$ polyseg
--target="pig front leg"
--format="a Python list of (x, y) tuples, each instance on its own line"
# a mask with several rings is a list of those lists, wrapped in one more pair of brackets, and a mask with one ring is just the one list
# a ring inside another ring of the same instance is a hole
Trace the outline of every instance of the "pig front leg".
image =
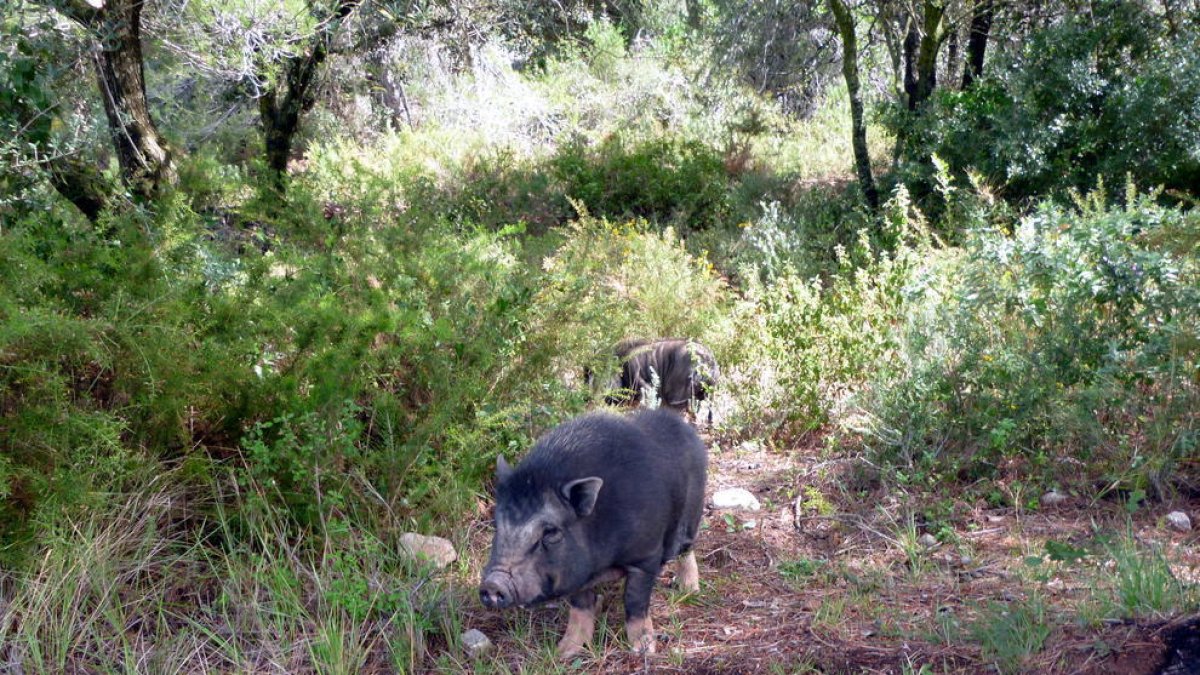
[(649, 612), (650, 602), (653, 588), (662, 566), (661, 562), (644, 568), (636, 567), (628, 568), (624, 596), (626, 615), (626, 630), (632, 650), (639, 653), (654, 653), (656, 649), (654, 629)]
[(569, 619), (566, 631), (564, 635), (557, 645), (557, 656), (561, 659), (569, 659), (579, 653), (590, 642), (594, 632), (595, 622), (599, 604), (596, 593), (589, 589), (575, 593), (569, 597)]

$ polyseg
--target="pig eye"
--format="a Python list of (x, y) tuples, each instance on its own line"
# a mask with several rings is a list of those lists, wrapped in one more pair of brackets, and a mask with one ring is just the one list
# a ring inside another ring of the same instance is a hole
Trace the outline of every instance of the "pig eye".
[(563, 538), (563, 534), (560, 528), (554, 527), (547, 527), (544, 531), (542, 538), (543, 545), (551, 545), (559, 543)]

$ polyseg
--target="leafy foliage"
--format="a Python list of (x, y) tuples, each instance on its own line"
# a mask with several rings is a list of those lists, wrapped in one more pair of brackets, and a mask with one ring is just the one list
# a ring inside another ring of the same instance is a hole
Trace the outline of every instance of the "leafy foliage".
[(1161, 242), (1194, 236), (1195, 216), (1156, 205), (1151, 197), (1130, 192), (1126, 207), (1109, 207), (1101, 193), (1080, 199), (1076, 211), (1048, 204), (1022, 220), (1011, 233), (986, 227), (974, 231), (962, 253), (937, 257), (906, 284), (906, 317), (898, 354), (901, 370), (882, 378), (861, 403), (877, 417), (871, 431), (882, 454), (910, 466), (937, 467), (937, 471), (991, 474), (1005, 458), (1019, 457), (1038, 471), (1077, 476), (1079, 461), (1106, 470), (1107, 477), (1165, 490), (1174, 465), (1195, 450), (1197, 326), (1192, 308), (1198, 302), (1195, 257), (1161, 247)]
[(1098, 177), (1118, 185), (1130, 174), (1140, 184), (1193, 191), (1200, 177), (1200, 114), (1193, 103), (1200, 97), (1197, 33), (1186, 28), (1168, 37), (1161, 18), (1139, 3), (1097, 3), (1091, 14), (1070, 16), (1029, 36), (1018, 53), (1006, 54), (987, 71), (988, 75), (963, 91), (941, 89), (929, 108), (918, 115), (896, 113), (889, 118), (908, 145), (904, 153), (918, 162), (905, 169), (912, 177), (929, 182), (931, 167), (923, 160), (934, 152), (956, 170), (977, 169), (990, 184), (1002, 186), (1007, 196), (1016, 199), (1093, 187)]

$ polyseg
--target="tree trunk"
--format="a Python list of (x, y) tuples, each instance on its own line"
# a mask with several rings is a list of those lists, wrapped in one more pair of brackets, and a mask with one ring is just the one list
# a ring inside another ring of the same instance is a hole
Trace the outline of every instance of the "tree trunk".
[(962, 81), (962, 89), (967, 89), (982, 73), (985, 57), (985, 53), (994, 16), (994, 0), (978, 0), (974, 6), (970, 25), (968, 41), (966, 49), (966, 61)]
[(843, 50), (842, 58), (843, 74), (847, 85), (850, 103), (852, 126), (852, 143), (858, 180), (868, 203), (872, 208), (878, 208), (879, 202), (878, 192), (873, 178), (868, 150), (857, 58), (857, 42), (854, 18), (844, 0), (827, 0), (841, 37)]
[(259, 99), (259, 108), (264, 140), (264, 149), (267, 165), (272, 173), (275, 186), (280, 193), (284, 191), (286, 173), (295, 135), (299, 129), (301, 115), (311, 109), (316, 100), (316, 80), (321, 64), (326, 60), (338, 28), (359, 4), (360, 0), (340, 0), (332, 16), (322, 22), (310, 39), (304, 52), (288, 57), (283, 64), (283, 76), (276, 85), (266, 91)]
[(99, 11), (103, 18), (96, 24), (100, 48), (95, 56), (95, 64), (110, 130), (123, 176), (136, 195), (148, 198), (155, 196), (162, 185), (175, 183), (177, 177), (171, 153), (150, 116), (146, 94), (140, 38), (140, 16), (143, 0), (108, 0)]
[(937, 56), (941, 43), (938, 33), (945, 11), (944, 5), (927, 0), (924, 4), (923, 23), (917, 61), (916, 107), (929, 99), (936, 87)]
[(945, 6), (933, 0), (924, 0), (919, 29), (917, 17), (910, 18), (904, 45), (905, 65), (905, 89), (907, 96), (907, 107), (911, 110), (915, 110), (931, 96), (936, 87), (937, 56), (941, 43), (938, 31), (945, 13)]
[(902, 49), (904, 65), (903, 85), (907, 107), (911, 110), (915, 109), (917, 100), (917, 91), (916, 56), (920, 40), (919, 31), (915, 17), (909, 16)]
[(959, 37), (958, 30), (954, 30), (949, 33), (947, 41), (947, 50), (943, 73), (946, 81), (953, 81), (958, 67), (959, 51)]
[(686, 22), (688, 27), (694, 30), (701, 29), (703, 21), (703, 8), (701, 0), (685, 0), (686, 16)]
[[(140, 15), (144, 0), (110, 0), (94, 4), (81, 0), (43, 0), (42, 4), (59, 11), (88, 30), (96, 41), (94, 60), (100, 94), (104, 104), (110, 131), (123, 179), (135, 195), (148, 199), (156, 196), (162, 186), (174, 184), (177, 177), (170, 148), (157, 129), (150, 114), (146, 94), (140, 36)], [(52, 169), (52, 179), (56, 187), (66, 187), (71, 193), (81, 186), (94, 184), (80, 165), (60, 167)], [(85, 199), (86, 212), (94, 207), (94, 195)], [(64, 192), (78, 206), (74, 198)]]

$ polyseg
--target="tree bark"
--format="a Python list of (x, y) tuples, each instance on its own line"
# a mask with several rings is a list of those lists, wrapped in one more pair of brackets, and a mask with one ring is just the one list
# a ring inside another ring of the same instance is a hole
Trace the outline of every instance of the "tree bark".
[(911, 110), (916, 108), (917, 92), (916, 56), (920, 41), (919, 31), (915, 17), (909, 16), (907, 20), (907, 27), (902, 49), (904, 66), (903, 83), (906, 105)]
[(150, 114), (146, 93), (140, 35), (140, 15), (144, 0), (106, 0), (96, 6), (80, 0), (48, 1), (43, 3), (58, 10), (88, 30), (96, 41), (94, 65), (110, 131), (123, 179), (135, 195), (148, 199), (156, 196), (164, 185), (175, 184), (177, 177), (171, 150), (157, 128)]
[(703, 21), (703, 7), (700, 0), (685, 0), (686, 16), (686, 22), (688, 27), (694, 30), (701, 29)]
[(57, 192), (79, 209), (91, 221), (96, 222), (108, 203), (109, 197), (104, 180), (98, 168), (90, 162), (72, 158), (59, 158), (48, 163), (47, 170), (50, 182)]
[(966, 52), (966, 61), (962, 81), (962, 89), (967, 89), (982, 73), (985, 60), (985, 53), (994, 16), (994, 0), (977, 0), (973, 9)]
[(316, 101), (316, 81), (320, 66), (327, 58), (338, 28), (360, 3), (360, 0), (340, 0), (331, 16), (320, 23), (302, 53), (288, 57), (283, 64), (283, 75), (276, 85), (265, 91), (258, 101), (264, 140), (264, 149), (267, 165), (272, 173), (276, 189), (282, 193), (285, 188), (285, 178), (295, 136), (299, 129), (302, 114), (310, 110)]
[(856, 173), (865, 198), (872, 208), (879, 208), (879, 198), (873, 177), (868, 150), (862, 98), (858, 67), (856, 30), (854, 18), (844, 0), (827, 0), (829, 8), (834, 16), (838, 31), (841, 37), (843, 50), (842, 59), (842, 68), (849, 95), (852, 126), (852, 144), (855, 160)]
[(945, 81), (952, 81), (957, 73), (959, 54), (959, 30), (951, 30), (947, 37), (947, 49), (943, 72)]
[(914, 95), (909, 102), (910, 109), (915, 109), (929, 99), (936, 87), (937, 56), (941, 42), (938, 33), (945, 11), (945, 6), (932, 0), (926, 0), (923, 7), (922, 26), (917, 57)]

